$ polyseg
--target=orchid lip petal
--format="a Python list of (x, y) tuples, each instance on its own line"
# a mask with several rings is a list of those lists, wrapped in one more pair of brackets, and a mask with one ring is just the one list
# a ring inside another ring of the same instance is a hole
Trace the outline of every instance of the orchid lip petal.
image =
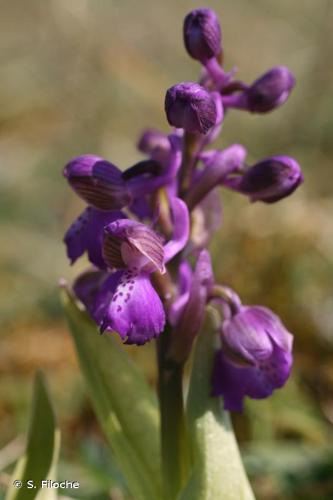
[(262, 399), (271, 395), (274, 390), (282, 387), (288, 379), (291, 371), (292, 361), (292, 357), (291, 352), (283, 350), (274, 343), (272, 352), (270, 357), (251, 367), (240, 366), (233, 363), (222, 350), (218, 351), (215, 358), (212, 380), (212, 395), (223, 396), (225, 410), (241, 412), (243, 408), (243, 401), (245, 396), (255, 399)]
[(156, 292), (151, 284), (148, 274), (144, 273), (137, 273), (129, 270), (121, 273), (120, 278), (111, 298), (104, 311), (104, 316), (101, 322), (101, 325), (104, 331), (116, 331), (127, 344), (134, 344), (141, 345), (158, 336), (164, 328), (165, 320), (165, 313), (160, 299)]

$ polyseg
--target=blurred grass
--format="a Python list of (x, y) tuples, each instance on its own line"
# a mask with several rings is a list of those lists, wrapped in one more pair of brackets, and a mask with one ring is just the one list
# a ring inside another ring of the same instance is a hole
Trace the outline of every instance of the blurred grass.
[[(63, 460), (84, 471), (92, 471), (100, 461), (106, 478), (104, 493), (99, 491), (91, 472), (87, 485), (88, 498), (110, 498), (111, 481), (110, 462), (103, 458), (106, 451), (84, 392), (58, 300), (57, 282), (61, 275), (71, 279), (85, 263), (80, 263), (75, 270), (69, 268), (62, 243), (63, 232), (82, 207), (62, 179), (61, 168), (72, 156), (90, 152), (105, 156), (123, 169), (139, 159), (134, 145), (142, 127), (151, 125), (168, 130), (163, 108), (164, 89), (180, 80), (196, 80), (199, 68), (196, 62), (188, 58), (182, 46), (181, 28), (184, 15), (199, 4), (191, 1), (154, 2), (73, 0), (30, 1), (26, 4), (13, 0), (1, 4), (0, 35), (2, 77), (0, 87), (0, 323), (1, 327), (0, 370), (2, 381), (0, 389), (1, 446), (24, 430), (32, 376), (37, 367), (42, 367), (49, 376), (64, 433)], [(276, 63), (288, 65), (296, 75), (297, 86), (288, 103), (274, 113), (261, 117), (238, 113), (229, 114), (218, 145), (222, 147), (234, 142), (243, 143), (248, 149), (250, 162), (271, 154), (285, 153), (296, 156), (303, 168), (307, 182), (293, 197), (273, 206), (251, 205), (235, 195), (224, 193), (224, 226), (213, 242), (212, 248), (217, 278), (236, 288), (247, 303), (263, 303), (274, 309), (294, 333), (296, 364), (291, 384), (269, 400), (248, 405), (245, 415), (235, 417), (239, 439), (248, 444), (250, 465), (269, 449), (278, 450), (271, 467), (252, 467), (258, 498), (332, 498), (333, 484), (319, 490), (319, 476), (324, 483), (325, 471), (333, 472), (332, 457), (327, 455), (327, 447), (332, 441), (333, 401), (333, 293), (333, 234), (332, 215), (333, 103), (332, 98), (333, 70), (331, 66), (333, 6), (330, 0), (280, 0), (226, 0), (207, 2), (219, 14), (222, 24), (227, 70), (236, 65), (243, 80), (250, 81)], [(132, 350), (153, 382), (153, 346)], [(303, 452), (296, 446), (308, 446), (317, 461), (305, 460), (301, 467), (295, 458)], [(289, 471), (276, 465), (279, 455), (283, 464), (284, 449), (293, 450)], [(302, 477), (307, 479), (308, 493), (304, 492)], [(97, 458), (94, 463), (85, 447)]]

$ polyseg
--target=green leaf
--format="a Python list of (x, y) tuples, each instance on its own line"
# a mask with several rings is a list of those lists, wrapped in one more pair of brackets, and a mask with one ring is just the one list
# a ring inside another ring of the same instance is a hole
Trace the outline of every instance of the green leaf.
[[(44, 379), (41, 374), (37, 374), (35, 381), (33, 399), (31, 420), (28, 434), (27, 445), (25, 453), (18, 462), (11, 479), (11, 483), (6, 496), (6, 500), (30, 500), (34, 499), (43, 500), (52, 500), (56, 498), (55, 491), (51, 489), (41, 489), (41, 481), (47, 479), (55, 479), (55, 470), (58, 459), (60, 446), (60, 432), (56, 427), (55, 417), (45, 385)], [(13, 485), (14, 480), (21, 481), (22, 487), (16, 489)], [(35, 488), (27, 488), (27, 482), (32, 480)]]
[(119, 465), (128, 483), (128, 486), (136, 500), (156, 500), (161, 498), (161, 479), (159, 425), (159, 414), (156, 398), (143, 376), (133, 363), (126, 352), (122, 349), (111, 335), (98, 336), (96, 325), (88, 318), (87, 314), (81, 311), (67, 292), (63, 289), (62, 297), (81, 367), (96, 414), (108, 440)]
[(189, 481), (184, 490), (179, 496), (179, 500), (253, 500), (254, 496), (245, 473), (229, 416), (222, 408), (221, 399), (210, 396), (211, 386), (211, 377), (215, 347), (214, 347), (217, 325), (216, 313), (213, 309), (208, 309), (205, 322), (196, 342), (187, 403), (187, 417), (192, 448), (194, 465)]

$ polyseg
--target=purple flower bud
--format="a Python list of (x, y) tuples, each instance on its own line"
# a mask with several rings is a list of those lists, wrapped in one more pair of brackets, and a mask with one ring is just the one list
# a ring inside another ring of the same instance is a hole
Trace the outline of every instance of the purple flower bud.
[(142, 223), (127, 219), (123, 219), (113, 222), (104, 228), (103, 251), (104, 261), (112, 268), (121, 269), (128, 268), (150, 272), (158, 270), (162, 273), (165, 272), (164, 263), (164, 251), (161, 237), (151, 229)]
[(128, 204), (131, 198), (121, 172), (116, 166), (97, 156), (91, 155), (84, 155), (75, 158), (65, 166), (63, 173), (68, 180), (74, 191), (89, 204), (100, 210), (111, 210), (121, 208)]
[(283, 104), (287, 99), (295, 84), (295, 78), (287, 67), (277, 66), (268, 71), (251, 85), (246, 92), (247, 107), (251, 112), (260, 113), (264, 113), (270, 111)]
[(266, 159), (249, 168), (242, 177), (232, 178), (227, 179), (224, 184), (231, 188), (249, 196), (251, 201), (262, 201), (266, 203), (273, 203), (291, 194), (304, 180), (300, 167), (294, 159), (286, 156), (274, 156)]
[(293, 337), (285, 328), (278, 317), (269, 309), (259, 306), (240, 306), (237, 311), (224, 321), (222, 328), (222, 350), (217, 353), (213, 375), (213, 395), (223, 395), (226, 410), (241, 411), (244, 397), (248, 396), (255, 399), (260, 399), (268, 397), (274, 389), (282, 387), (289, 377), (292, 363), (292, 347)]
[(198, 84), (191, 82), (183, 82), (168, 89), (165, 100), (165, 109), (168, 121), (173, 126), (179, 128), (184, 128), (187, 132), (205, 134), (216, 124), (217, 118), (217, 113), (215, 101), (211, 94)]
[(217, 56), (222, 52), (221, 41), (221, 29), (216, 13), (210, 9), (206, 8), (199, 8), (191, 12), (185, 17), (183, 31), (185, 47), (190, 56), (204, 64), (207, 60)]
[(167, 135), (155, 129), (146, 129), (142, 134), (139, 139), (137, 146), (140, 151), (147, 154), (151, 155), (153, 153), (157, 151), (164, 152), (169, 152), (170, 148), (170, 142)]

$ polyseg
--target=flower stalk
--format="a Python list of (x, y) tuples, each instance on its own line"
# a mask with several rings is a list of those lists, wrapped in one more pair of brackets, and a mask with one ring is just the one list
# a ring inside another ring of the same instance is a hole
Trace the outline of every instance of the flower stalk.
[(182, 363), (177, 363), (171, 360), (168, 355), (168, 346), (171, 333), (167, 327), (157, 342), (158, 374), (158, 390), (161, 419), (161, 444), (162, 466), (162, 474), (165, 496), (165, 500), (172, 500), (176, 498), (178, 493), (184, 485), (188, 476), (189, 466), (189, 457), (183, 393), (183, 371), (184, 367)]

